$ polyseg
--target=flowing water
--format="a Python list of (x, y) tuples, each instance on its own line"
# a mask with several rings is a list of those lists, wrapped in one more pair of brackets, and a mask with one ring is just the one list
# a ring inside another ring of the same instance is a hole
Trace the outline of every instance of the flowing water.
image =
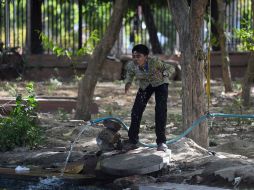
[(6, 176), (0, 176), (0, 190), (108, 190), (105, 188), (99, 187), (92, 185), (83, 185), (75, 183), (72, 183), (68, 182), (61, 178), (53, 176), (45, 178), (42, 178), (38, 180), (32, 179), (28, 179), (10, 178), (6, 178)]
[[(87, 127), (92, 126), (91, 122), (87, 122), (77, 136), (73, 142), (70, 146), (70, 149), (66, 158), (63, 169), (62, 168), (60, 176), (51, 176), (45, 177), (37, 178), (29, 177), (25, 177), (23, 178), (17, 175), (5, 175), (0, 174), (0, 190), (11, 190), (15, 189), (24, 190), (59, 190), (57, 189), (66, 190), (77, 190), (106, 190), (106, 188), (105, 187), (101, 188), (96, 185), (85, 185), (84, 187), (84, 181), (79, 182), (74, 176), (73, 180), (69, 179), (65, 177), (63, 177), (64, 173), (65, 170), (71, 155), (73, 148), (78, 141), (82, 134), (86, 131)], [(29, 173), (31, 172), (30, 170)], [(90, 184), (92, 183), (87, 183)]]
[(83, 129), (82, 129), (74, 141), (70, 146), (70, 150), (69, 151), (66, 159), (64, 165), (63, 170), (62, 168), (60, 176), (63, 176), (67, 165), (70, 157), (71, 155), (71, 153), (75, 144), (77, 143), (80, 137), (87, 128), (87, 127), (92, 126), (91, 122), (87, 122), (86, 125), (84, 125)]

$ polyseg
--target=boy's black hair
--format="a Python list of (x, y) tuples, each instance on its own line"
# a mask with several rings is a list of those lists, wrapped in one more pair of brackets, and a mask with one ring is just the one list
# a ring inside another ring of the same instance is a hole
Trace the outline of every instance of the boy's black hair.
[(136, 52), (135, 51), (142, 54), (147, 55), (149, 54), (149, 50), (147, 46), (142, 44), (137, 44), (139, 45), (135, 45), (132, 50), (132, 53)]

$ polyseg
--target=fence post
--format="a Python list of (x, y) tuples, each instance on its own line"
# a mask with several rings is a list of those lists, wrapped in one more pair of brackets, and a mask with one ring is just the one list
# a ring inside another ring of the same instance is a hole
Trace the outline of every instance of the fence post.
[(25, 53), (30, 54), (41, 54), (43, 51), (41, 41), (39, 38), (39, 32), (43, 31), (42, 30), (42, 13), (41, 11), (42, 1), (38, 0), (27, 0), (27, 52)]
[(31, 53), (34, 54), (41, 54), (43, 51), (42, 44), (40, 39), (39, 36), (41, 31), (42, 33), (42, 1), (40, 0), (33, 0), (31, 3), (32, 7), (31, 5)]
[(10, 47), (10, 1), (8, 0), (6, 0), (5, 5), (5, 26), (6, 30), (5, 35), (5, 46), (6, 48)]
[(27, 0), (26, 3), (26, 12), (27, 16), (26, 31), (26, 46), (25, 50), (26, 54), (31, 54), (31, 1), (33, 0)]
[(82, 5), (82, 0), (79, 0), (78, 3), (78, 16), (79, 20), (78, 25), (78, 49), (82, 48), (83, 43), (82, 40), (82, 26), (83, 28), (82, 24), (83, 26), (82, 21), (82, 7), (83, 3)]

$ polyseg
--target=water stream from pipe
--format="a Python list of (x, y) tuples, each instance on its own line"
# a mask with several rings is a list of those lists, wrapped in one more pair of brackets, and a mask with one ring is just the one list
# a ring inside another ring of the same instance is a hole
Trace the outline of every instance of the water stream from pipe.
[(75, 144), (77, 143), (80, 137), (87, 128), (88, 126), (92, 126), (92, 123), (91, 122), (87, 122), (83, 127), (83, 128), (80, 132), (76, 138), (73, 142), (74, 143), (71, 143), (69, 152), (68, 153), (67, 157), (65, 161), (63, 169), (62, 168), (60, 176), (63, 176), (67, 165), (70, 157), (71, 155), (71, 153)]

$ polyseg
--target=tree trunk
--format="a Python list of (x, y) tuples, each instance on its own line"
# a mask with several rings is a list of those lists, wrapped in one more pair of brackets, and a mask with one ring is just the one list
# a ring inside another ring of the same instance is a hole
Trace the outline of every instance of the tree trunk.
[(219, 18), (218, 19), (219, 15), (218, 10), (218, 5), (217, 1), (211, 1), (211, 20), (212, 18), (211, 27), (211, 32), (212, 36), (215, 40), (215, 43), (212, 43), (212, 50), (215, 51), (220, 51), (219, 39), (219, 35), (218, 30), (216, 24), (217, 23)]
[[(243, 106), (249, 106), (250, 102), (250, 95), (251, 85), (254, 81), (254, 52), (251, 52), (250, 55), (246, 72), (244, 78), (242, 88), (242, 94)], [(252, 5), (252, 24), (254, 27), (254, 0), (251, 1)]]
[(35, 0), (31, 1), (31, 32), (30, 30), (31, 36), (31, 53), (34, 54), (40, 54), (43, 52), (42, 43), (39, 36), (42, 31), (42, 11), (41, 13), (42, 1), (40, 0)]
[(250, 55), (247, 68), (243, 81), (242, 90), (242, 94), (243, 106), (248, 107), (250, 103), (250, 95), (251, 85), (254, 81), (254, 52), (251, 52)]
[(220, 48), (221, 50), (222, 76), (224, 84), (225, 92), (233, 92), (232, 85), (231, 77), (229, 57), (228, 52), (226, 48), (226, 37), (224, 27), (225, 21), (225, 17), (226, 5), (224, 1), (225, 0), (217, 0), (218, 7), (219, 11), (219, 18), (217, 24), (217, 28), (219, 35)]
[(148, 1), (141, 1), (141, 4), (143, 12), (146, 25), (147, 26), (150, 39), (150, 40), (152, 47), (152, 52), (155, 54), (160, 54), (162, 53), (162, 49), (157, 35), (157, 29), (155, 25), (153, 16), (151, 10), (150, 5), (146, 2)]
[(81, 80), (79, 86), (78, 95), (75, 118), (80, 119), (89, 120), (91, 117), (90, 108), (91, 102), (92, 104), (94, 92), (98, 77), (101, 73), (102, 65), (105, 60), (107, 55), (110, 51), (114, 44), (117, 38), (122, 25), (123, 16), (127, 10), (128, 1), (124, 0), (116, 0), (114, 4), (113, 11), (107, 30), (99, 44), (96, 47), (91, 57), (91, 60), (88, 65), (85, 75)]
[[(204, 55), (202, 49), (201, 33), (201, 29), (203, 22), (203, 18), (207, 1), (205, 0), (197, 0), (189, 6), (187, 1), (183, 0), (171, 0), (170, 3), (171, 10), (173, 17), (174, 22), (179, 33), (180, 41), (180, 50), (182, 54), (181, 64), (182, 72), (182, 99), (183, 129), (185, 130), (197, 119), (201, 116), (205, 114), (205, 99), (204, 78), (203, 68), (204, 60)], [(206, 148), (208, 147), (208, 129), (207, 124), (205, 121), (195, 128), (188, 136), (200, 145)]]

